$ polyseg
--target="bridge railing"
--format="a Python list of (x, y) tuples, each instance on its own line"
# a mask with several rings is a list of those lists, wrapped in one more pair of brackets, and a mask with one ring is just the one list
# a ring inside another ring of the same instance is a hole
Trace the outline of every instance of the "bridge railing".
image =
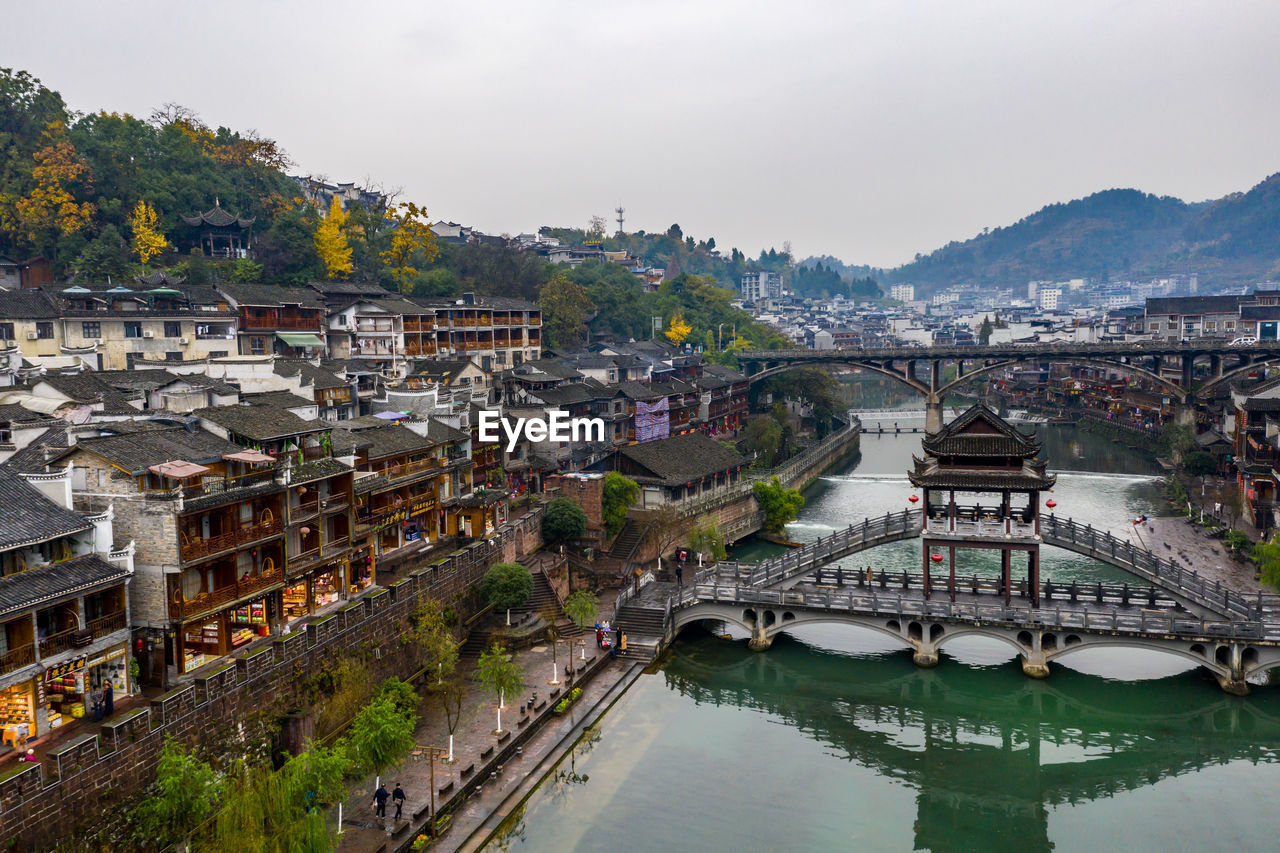
[(875, 590), (842, 592), (769, 589), (743, 585), (724, 586), (713, 584), (700, 584), (681, 590), (670, 604), (677, 609), (701, 603), (795, 607), (854, 615), (880, 617), (944, 619), (961, 622), (977, 622), (1020, 628), (1105, 631), (1118, 634), (1199, 637), (1238, 640), (1276, 639), (1269, 629), (1276, 627), (1258, 620), (1206, 619), (1181, 611), (1126, 610), (1108, 605), (1097, 607), (1035, 607), (936, 600)]
[(873, 543), (877, 544), (909, 537), (919, 532), (921, 524), (921, 510), (905, 510), (899, 513), (889, 513), (875, 519), (864, 519), (863, 524), (853, 524), (826, 537), (757, 564), (749, 576), (749, 585), (766, 586), (783, 582), (807, 573), (847, 554), (864, 548)]
[(1219, 582), (1210, 582), (1193, 570), (1186, 569), (1130, 542), (1071, 520), (1061, 520), (1051, 515), (1042, 519), (1041, 533), (1044, 540), (1050, 544), (1070, 543), (1078, 547), (1082, 546), (1091, 551), (1108, 555), (1112, 561), (1124, 565), (1136, 574), (1160, 586), (1183, 595), (1190, 600), (1224, 615), (1242, 618), (1259, 618), (1264, 605), (1261, 594), (1249, 596), (1224, 586)]

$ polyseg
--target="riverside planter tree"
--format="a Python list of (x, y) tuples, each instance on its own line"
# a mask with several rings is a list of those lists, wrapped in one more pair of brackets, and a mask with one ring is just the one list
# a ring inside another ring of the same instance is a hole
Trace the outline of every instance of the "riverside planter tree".
[(752, 487), (758, 503), (765, 515), (764, 526), (767, 533), (780, 534), (789, 522), (795, 519), (800, 509), (804, 504), (804, 499), (797, 490), (784, 487), (776, 475), (767, 482), (756, 482)]
[(533, 584), (532, 575), (528, 568), (518, 563), (498, 563), (488, 570), (479, 584), (479, 592), (493, 608), (506, 610), (506, 625), (511, 626), (510, 609), (524, 603), (531, 596)]
[(411, 629), (407, 637), (408, 642), (416, 643), (421, 651), (423, 667), (436, 670), (436, 683), (442, 683), (455, 669), (461, 644), (456, 640), (441, 603), (437, 600), (423, 597), (420, 604), (410, 616)]
[(499, 644), (495, 643), (481, 655), (476, 672), (477, 678), (486, 690), (498, 697), (497, 724), (495, 735), (503, 732), (501, 722), (501, 711), (505, 706), (505, 695), (509, 693), (516, 694), (523, 688), (524, 683), (522, 670), (511, 655)]
[(606, 474), (603, 489), (601, 510), (607, 538), (612, 540), (626, 523), (627, 511), (640, 497), (640, 486), (633, 480), (617, 472), (610, 471)]
[(416, 707), (417, 699), (412, 690), (404, 691), (397, 688), (380, 693), (357, 713), (351, 724), (348, 740), (352, 758), (362, 771), (380, 773), (403, 759), (414, 746), (414, 732), (417, 721), (416, 711), (404, 708), (412, 695), (412, 706)]

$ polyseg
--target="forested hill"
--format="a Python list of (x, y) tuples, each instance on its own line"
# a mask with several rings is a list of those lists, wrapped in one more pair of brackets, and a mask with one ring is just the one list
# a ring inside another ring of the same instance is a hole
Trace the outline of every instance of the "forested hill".
[(1075, 201), (1050, 205), (1012, 225), (987, 231), (964, 242), (954, 242), (899, 268), (877, 273), (882, 282), (911, 282), (924, 294), (957, 282), (1012, 286), (1030, 281), (1085, 277), (1108, 279), (1197, 272), (1207, 284), (1245, 284), (1280, 276), (1280, 174), (1275, 174), (1245, 193), (1236, 193), (1214, 201), (1191, 204), (1172, 197), (1159, 197), (1130, 189), (1110, 189)]

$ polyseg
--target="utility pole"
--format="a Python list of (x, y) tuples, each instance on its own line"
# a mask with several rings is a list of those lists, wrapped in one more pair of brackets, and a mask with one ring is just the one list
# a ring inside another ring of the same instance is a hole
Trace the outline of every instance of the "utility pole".
[(435, 804), (435, 794), (436, 790), (434, 772), (434, 767), (437, 755), (448, 756), (448, 750), (438, 747), (419, 744), (418, 749), (428, 752), (430, 763), (430, 803), (428, 827), (428, 835), (433, 838), (436, 836), (437, 820)]

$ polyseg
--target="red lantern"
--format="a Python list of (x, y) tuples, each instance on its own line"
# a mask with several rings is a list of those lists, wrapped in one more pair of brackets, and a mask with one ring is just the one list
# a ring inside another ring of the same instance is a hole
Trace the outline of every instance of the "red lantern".
[(909, 496), (908, 500), (913, 504), (917, 503), (919, 501), (919, 497), (914, 494)]
[(931, 556), (932, 561), (935, 563), (940, 563), (943, 559), (943, 555), (939, 553), (933, 553)]
[(1051, 510), (1057, 506), (1057, 502), (1054, 499), (1050, 498), (1046, 502), (1045, 506)]

